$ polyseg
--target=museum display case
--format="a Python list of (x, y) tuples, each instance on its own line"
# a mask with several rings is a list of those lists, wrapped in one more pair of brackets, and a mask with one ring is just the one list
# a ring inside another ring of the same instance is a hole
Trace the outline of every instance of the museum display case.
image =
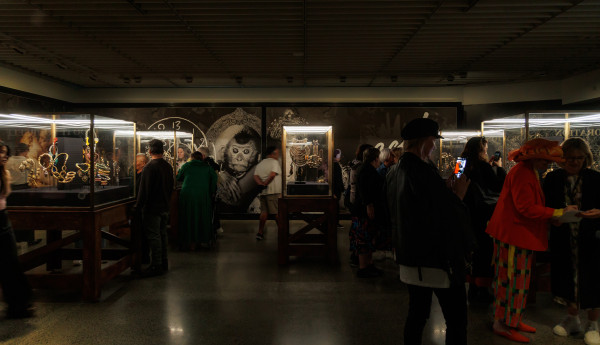
[(137, 131), (136, 134), (137, 138), (138, 152), (144, 153), (150, 158), (148, 147), (149, 142), (154, 139), (160, 140), (163, 142), (164, 152), (164, 158), (174, 169), (174, 174), (176, 174), (183, 164), (189, 160), (191, 153), (197, 150), (197, 148), (194, 144), (194, 135), (195, 134), (183, 131), (174, 131), (155, 130), (151, 131)]
[[(506, 157), (510, 151), (517, 149), (526, 141), (536, 138), (543, 138), (561, 143), (571, 137), (580, 137), (588, 141), (593, 152), (595, 161), (594, 165), (598, 167), (599, 140), (596, 134), (600, 134), (600, 114), (596, 112), (582, 111), (535, 111), (508, 117), (490, 120), (482, 122), (482, 133), (488, 140), (488, 152), (501, 151), (502, 157)], [(505, 170), (510, 170), (516, 163), (503, 159)], [(556, 168), (556, 164), (552, 164), (548, 170)]]
[[(104, 204), (127, 199), (133, 196), (133, 191), (130, 187), (133, 177), (132, 170), (136, 149), (134, 143), (135, 124), (131, 122), (86, 114), (21, 115), (17, 114), (0, 114), (0, 138), (10, 147), (11, 153), (7, 166), (12, 176), (13, 191), (8, 200), (9, 206), (47, 206), (94, 207)], [(131, 133), (126, 136), (121, 133)]]
[(331, 126), (283, 126), (282, 145), (283, 197), (332, 197), (332, 185), (330, 176), (332, 175), (333, 131)]

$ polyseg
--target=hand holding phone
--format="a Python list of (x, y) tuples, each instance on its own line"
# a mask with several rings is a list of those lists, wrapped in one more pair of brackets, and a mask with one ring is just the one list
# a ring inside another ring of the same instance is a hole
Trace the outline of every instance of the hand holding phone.
[(466, 158), (458, 157), (456, 163), (454, 171), (454, 174), (458, 180), (461, 176), (464, 172), (465, 167), (467, 162), (467, 159)]

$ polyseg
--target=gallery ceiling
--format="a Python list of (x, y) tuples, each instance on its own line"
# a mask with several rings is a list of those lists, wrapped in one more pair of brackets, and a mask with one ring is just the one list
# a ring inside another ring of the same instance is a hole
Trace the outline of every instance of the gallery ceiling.
[(449, 0), (445, 1), (407, 0), (212, 0), (1, 0), (0, 5), (0, 66), (80, 87), (230, 87), (427, 86), (466, 85), (561, 79), (600, 68), (600, 0)]

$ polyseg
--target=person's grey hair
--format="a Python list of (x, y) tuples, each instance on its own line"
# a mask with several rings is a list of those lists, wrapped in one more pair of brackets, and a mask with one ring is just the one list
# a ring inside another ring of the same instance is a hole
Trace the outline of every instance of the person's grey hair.
[(588, 168), (592, 166), (593, 162), (593, 155), (590, 149), (589, 145), (584, 139), (580, 138), (569, 138), (562, 143), (563, 157), (565, 157), (569, 151), (578, 150), (584, 153), (585, 157), (585, 161), (583, 167)]
[(138, 157), (142, 157), (144, 158), (144, 162), (147, 163), (148, 163), (149, 160), (146, 154), (144, 153), (139, 153), (135, 156)]
[(389, 159), (391, 155), (391, 150), (388, 148), (383, 148), (380, 153), (379, 158), (381, 162), (383, 162)]
[(201, 147), (197, 150), (200, 152), (201, 152), (204, 157), (205, 158), (209, 157), (209, 151), (207, 147)]

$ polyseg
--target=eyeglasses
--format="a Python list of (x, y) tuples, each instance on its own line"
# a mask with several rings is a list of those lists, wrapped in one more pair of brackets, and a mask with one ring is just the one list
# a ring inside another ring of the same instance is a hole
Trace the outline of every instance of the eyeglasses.
[(587, 157), (583, 156), (568, 156), (570, 157), (565, 157), (563, 158), (567, 161), (573, 161), (571, 162), (578, 161), (582, 161)]

